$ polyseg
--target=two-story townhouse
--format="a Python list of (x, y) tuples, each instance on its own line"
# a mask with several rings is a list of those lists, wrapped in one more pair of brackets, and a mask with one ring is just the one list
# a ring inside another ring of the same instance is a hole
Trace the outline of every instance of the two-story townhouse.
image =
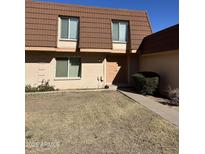
[(60, 89), (94, 88), (102, 88), (107, 84), (124, 85), (128, 85), (132, 82), (130, 76), (137, 71), (138, 66), (137, 59), (137, 51), (144, 37), (152, 33), (147, 14), (145, 11), (111, 9), (60, 4), (43, 2), (34, 2), (30, 0), (26, 0), (25, 26), (26, 26), (25, 50), (26, 60), (26, 84), (35, 85), (39, 84), (43, 80), (50, 80), (50, 84)]

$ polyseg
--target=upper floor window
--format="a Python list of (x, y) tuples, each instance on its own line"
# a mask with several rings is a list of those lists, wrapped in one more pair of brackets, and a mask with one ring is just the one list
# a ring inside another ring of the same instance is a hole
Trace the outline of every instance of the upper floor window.
[(128, 34), (128, 22), (119, 22), (116, 21), (112, 22), (112, 38), (113, 42), (127, 42)]
[(61, 27), (60, 38), (62, 39), (66, 39), (77, 40), (78, 38), (78, 22), (79, 22), (78, 18), (76, 18), (70, 17), (72, 18), (61, 17)]

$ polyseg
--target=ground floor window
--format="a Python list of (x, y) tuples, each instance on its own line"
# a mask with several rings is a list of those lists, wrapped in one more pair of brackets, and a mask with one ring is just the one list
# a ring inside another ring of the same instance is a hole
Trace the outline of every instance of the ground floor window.
[(77, 57), (71, 57), (69, 58), (56, 58), (56, 68), (55, 77), (58, 78), (80, 78), (81, 76), (81, 58)]

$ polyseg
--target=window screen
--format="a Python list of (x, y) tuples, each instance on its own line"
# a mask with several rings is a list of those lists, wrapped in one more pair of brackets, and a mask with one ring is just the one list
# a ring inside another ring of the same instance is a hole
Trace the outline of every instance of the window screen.
[(76, 78), (81, 77), (81, 59), (77, 57), (73, 57), (69, 58), (56, 58), (56, 75), (54, 76), (59, 77), (67, 77), (65, 78), (69, 77), (73, 78), (78, 77)]
[(127, 34), (128, 30), (128, 23), (126, 22), (113, 22), (112, 25), (112, 40), (114, 41), (125, 42), (127, 41), (127, 37), (128, 33)]
[(77, 39), (78, 37), (78, 18), (72, 18), (74, 17), (70, 18), (62, 17), (61, 20), (61, 32), (60, 36), (61, 35), (60, 37), (63, 39)]
[(69, 77), (80, 77), (81, 75), (81, 59), (79, 58), (70, 58), (69, 69)]
[(78, 33), (78, 19), (74, 18), (70, 18), (70, 39), (77, 39)]
[(127, 41), (127, 23), (120, 23), (119, 26), (119, 41), (123, 41), (123, 42)]
[(118, 41), (119, 39), (119, 24), (115, 22), (113, 22), (112, 31), (112, 37), (114, 41)]
[(68, 38), (68, 31), (69, 19), (61, 18), (61, 38), (66, 38), (64, 39)]
[(68, 77), (68, 59), (56, 59), (56, 77)]

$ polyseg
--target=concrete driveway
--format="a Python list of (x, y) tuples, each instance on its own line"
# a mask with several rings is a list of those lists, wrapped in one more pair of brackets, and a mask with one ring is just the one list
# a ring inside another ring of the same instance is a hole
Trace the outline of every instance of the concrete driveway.
[(149, 154), (168, 153), (173, 154), (178, 153), (178, 128), (158, 115), (120, 93), (116, 91), (108, 91), (94, 92), (61, 92), (49, 94), (33, 94), (26, 95), (26, 153), (40, 153), (44, 154), (51, 153), (81, 153), (85, 154), (108, 153), (118, 153)]

